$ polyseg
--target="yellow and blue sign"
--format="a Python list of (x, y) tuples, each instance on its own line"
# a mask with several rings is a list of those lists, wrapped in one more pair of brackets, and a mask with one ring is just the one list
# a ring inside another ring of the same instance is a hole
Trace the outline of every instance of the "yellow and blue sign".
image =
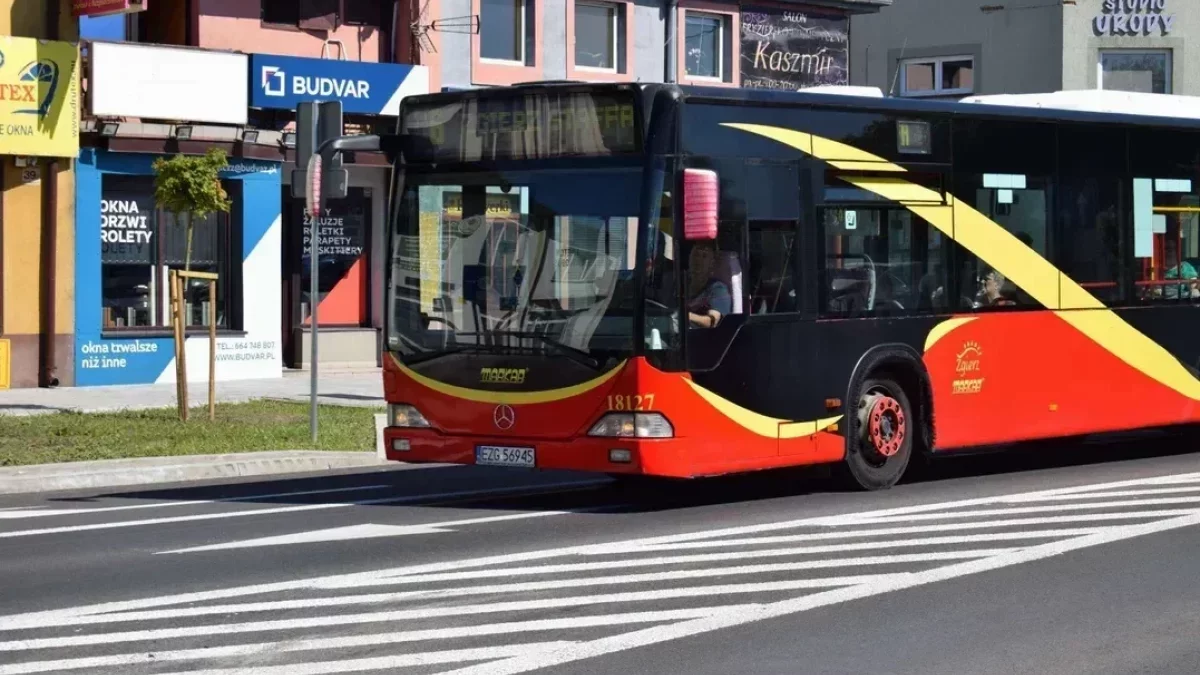
[(75, 157), (79, 151), (79, 92), (78, 75), (79, 53), (77, 44), (0, 35), (0, 155)]

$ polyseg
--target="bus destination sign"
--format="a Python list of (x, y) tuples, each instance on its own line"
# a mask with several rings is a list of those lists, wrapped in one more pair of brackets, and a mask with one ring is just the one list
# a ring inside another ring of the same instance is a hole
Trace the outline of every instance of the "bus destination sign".
[(613, 156), (635, 153), (640, 150), (640, 134), (637, 126), (633, 92), (542, 92), (508, 96), (481, 96), (468, 94), (445, 103), (408, 105), (404, 113), (404, 132), (415, 138), (407, 159), (411, 162), (447, 162)]

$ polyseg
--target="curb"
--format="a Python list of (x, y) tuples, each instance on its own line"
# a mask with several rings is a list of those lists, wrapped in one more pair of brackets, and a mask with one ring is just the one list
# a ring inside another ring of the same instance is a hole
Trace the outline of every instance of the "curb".
[(342, 469), (385, 466), (376, 452), (298, 451), (268, 451), (248, 453), (103, 460), (0, 468), (0, 494), (11, 494), (65, 490), (132, 486), (266, 475), (317, 472)]

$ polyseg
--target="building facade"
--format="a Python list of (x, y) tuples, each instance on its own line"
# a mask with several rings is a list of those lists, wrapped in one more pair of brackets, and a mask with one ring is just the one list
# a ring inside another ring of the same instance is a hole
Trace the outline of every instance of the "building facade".
[(535, 80), (634, 81), (793, 89), (809, 86), (848, 83), (850, 17), (891, 4), (891, 0), (813, 0), (803, 3), (764, 1), (671, 0), (666, 2), (639, 0), (427, 0), (425, 13), (417, 18), (416, 26), (430, 29), (411, 48), (421, 63), (430, 63), (434, 82), (443, 87), (499, 86)]
[[(221, 148), (231, 159), (222, 181), (233, 209), (197, 224), (193, 246), (193, 270), (218, 273), (217, 322), (217, 380), (280, 376), (286, 367), (301, 367), (311, 331), (308, 265), (312, 222), (318, 223), (321, 351), (325, 366), (378, 365), (380, 310), (371, 290), (382, 285), (384, 207), (389, 169), (381, 156), (359, 154), (348, 160), (350, 194), (346, 200), (331, 200), (325, 213), (315, 220), (291, 194), (295, 139), (294, 109), (301, 100), (342, 100), (347, 133), (392, 128), (403, 95), (428, 92), (427, 68), (388, 62), (395, 50), (377, 3), (346, 2), (329, 24), (298, 16), (297, 3), (175, 2), (163, 0), (138, 13), (81, 19), (88, 90), (78, 162), (83, 179), (76, 185), (75, 304), (74, 368), (79, 385), (169, 382), (175, 378), (168, 295), (164, 291), (170, 270), (182, 266), (187, 243), (175, 216), (154, 206), (152, 164), (157, 158)], [(207, 287), (189, 287), (184, 311), (188, 319), (189, 380), (207, 378)]]
[[(891, 0), (812, 0), (807, 3), (698, 0), (426, 0), (415, 2), (361, 0), (155, 0), (123, 13), (78, 18), (85, 86), (77, 157), (79, 179), (64, 190), (73, 198), (69, 289), (69, 382), (86, 385), (170, 382), (175, 376), (166, 280), (182, 263), (184, 240), (176, 217), (154, 206), (152, 165), (157, 158), (221, 148), (231, 159), (222, 181), (234, 204), (230, 213), (208, 217), (196, 230), (193, 268), (217, 273), (218, 380), (279, 376), (285, 368), (304, 368), (310, 342), (312, 307), (318, 308), (321, 361), (325, 367), (378, 366), (381, 358), (385, 224), (390, 168), (382, 156), (366, 152), (347, 157), (349, 195), (310, 215), (293, 195), (296, 104), (313, 100), (341, 100), (346, 133), (391, 130), (403, 97), (432, 91), (506, 85), (535, 80), (663, 81), (720, 86), (792, 89), (850, 82), (850, 16), (888, 5)], [(189, 287), (184, 310), (188, 320), (189, 380), (207, 378), (207, 289)], [(309, 297), (309, 264), (316, 231), (319, 296)]]
[(73, 383), (73, 231), (74, 158), (79, 149), (79, 58), (76, 29), (69, 0), (0, 0), (0, 85), (7, 94), (0, 103), (0, 388)]
[(1200, 26), (1200, 4), (1178, 0), (1059, 0), (1008, 5), (982, 0), (903, 0), (872, 15), (859, 15), (852, 18), (851, 84), (877, 87), (896, 96), (958, 98), (974, 94), (1033, 93), (1085, 89), (1110, 89), (1154, 93), (1200, 95), (1200, 72), (1190, 67), (1184, 37)]

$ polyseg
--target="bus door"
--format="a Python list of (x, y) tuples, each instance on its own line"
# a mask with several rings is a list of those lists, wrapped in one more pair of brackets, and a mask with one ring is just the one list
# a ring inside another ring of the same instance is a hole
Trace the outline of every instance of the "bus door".
[[(800, 266), (802, 189), (812, 174), (798, 162), (725, 157), (707, 160), (720, 179), (720, 219), (716, 241), (686, 242), (683, 246), (685, 310), (683, 318), (687, 326), (687, 365), (695, 382), (749, 413), (741, 418), (753, 421), (752, 443), (737, 440), (737, 458), (749, 461), (778, 456), (780, 431), (772, 422), (799, 420), (796, 400), (801, 355), (796, 348), (801, 320), (802, 297)], [(708, 449), (695, 446), (693, 461), (700, 471), (707, 462), (727, 465), (732, 447), (727, 443)]]

